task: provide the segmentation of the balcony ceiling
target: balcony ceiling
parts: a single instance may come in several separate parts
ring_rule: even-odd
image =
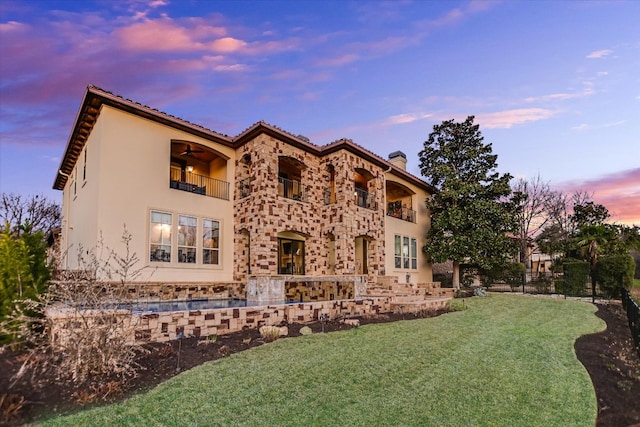
[[[171,147],[171,157],[181,159],[185,161],[194,160],[208,163],[220,157],[217,152],[197,143],[189,142],[172,142]]]

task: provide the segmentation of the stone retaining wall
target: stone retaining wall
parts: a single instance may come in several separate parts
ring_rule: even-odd
[[[162,342],[175,339],[178,335],[202,337],[214,335],[222,335],[242,330],[246,328],[258,328],[264,325],[277,325],[284,321],[302,323],[318,320],[321,314],[325,314],[332,318],[375,315],[390,310],[390,301],[386,298],[376,299],[349,300],[266,306],[253,306],[237,308],[142,314],[132,314],[132,321],[134,332],[134,338],[136,342]]]

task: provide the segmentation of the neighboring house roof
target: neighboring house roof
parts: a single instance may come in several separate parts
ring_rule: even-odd
[[[320,157],[344,149],[385,169],[389,172],[407,181],[432,193],[436,191],[434,187],[417,177],[397,167],[381,157],[348,139],[340,139],[324,146],[318,146],[302,136],[296,136],[277,127],[262,121],[257,122],[235,137],[228,136],[133,101],[121,97],[92,85],[88,85],[64,153],[53,187],[59,190],[63,189],[71,173],[98,118],[102,105],[107,105],[127,112],[195,135],[210,141],[234,148],[238,148],[263,133],[283,141]]]

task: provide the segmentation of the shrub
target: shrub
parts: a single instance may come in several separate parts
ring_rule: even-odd
[[[453,276],[452,274],[442,273],[434,273],[433,276],[433,281],[436,282],[440,282],[442,288],[452,288],[453,286]]]
[[[474,296],[485,297],[487,296],[487,293],[485,289],[481,288],[475,288],[473,292],[473,294]]]
[[[8,330],[17,331],[16,337],[30,346],[33,357],[27,358],[29,365],[20,370],[25,374],[29,372],[34,378],[43,370],[54,370],[61,381],[68,381],[78,384],[85,383],[93,377],[102,375],[124,377],[136,375],[135,359],[142,347],[132,342],[134,325],[129,314],[113,310],[114,301],[123,301],[123,284],[139,276],[142,269],[136,269],[137,255],[129,251],[131,236],[125,229],[121,238],[126,250],[124,255],[119,255],[100,244],[93,251],[78,248],[79,270],[67,272],[63,281],[51,283],[45,293],[25,302],[25,310],[17,309],[0,324],[0,333]],[[62,326],[59,319],[55,324],[49,325],[44,314],[48,309],[67,319]],[[38,323],[42,328],[28,327]],[[37,313],[37,318],[30,314]],[[50,326],[46,331],[44,325]]]
[[[525,265],[522,263],[518,263],[514,262],[507,265],[504,269],[503,277],[506,283],[509,284],[513,291],[518,286],[522,285],[526,269]]]
[[[610,255],[599,258],[596,267],[596,276],[602,290],[607,296],[616,298],[620,296],[620,286],[631,288],[633,284],[633,278],[636,266],[632,256],[625,254],[619,255]]]
[[[50,272],[47,262],[47,251],[43,231],[32,233],[29,225],[19,227],[18,231],[11,231],[8,222],[0,232],[0,320],[6,327],[0,329],[0,344],[20,341],[23,334],[28,332],[23,328],[31,328],[38,327],[38,322],[31,320],[25,325],[20,325],[9,321],[10,317],[14,316],[16,312],[22,313],[31,319],[39,316],[31,301],[38,300],[40,295],[47,289]]]
[[[563,264],[564,277],[562,285],[562,290],[565,295],[576,296],[583,294],[585,287],[589,282],[590,266],[588,262],[582,261],[565,261]]]
[[[467,308],[464,302],[464,300],[452,299],[447,302],[447,308],[451,311],[459,311],[466,310]]]

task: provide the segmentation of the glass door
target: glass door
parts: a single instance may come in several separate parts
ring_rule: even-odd
[[[289,239],[278,239],[279,244],[278,247],[278,274],[303,275],[305,274],[304,265],[304,241],[293,240]]]

